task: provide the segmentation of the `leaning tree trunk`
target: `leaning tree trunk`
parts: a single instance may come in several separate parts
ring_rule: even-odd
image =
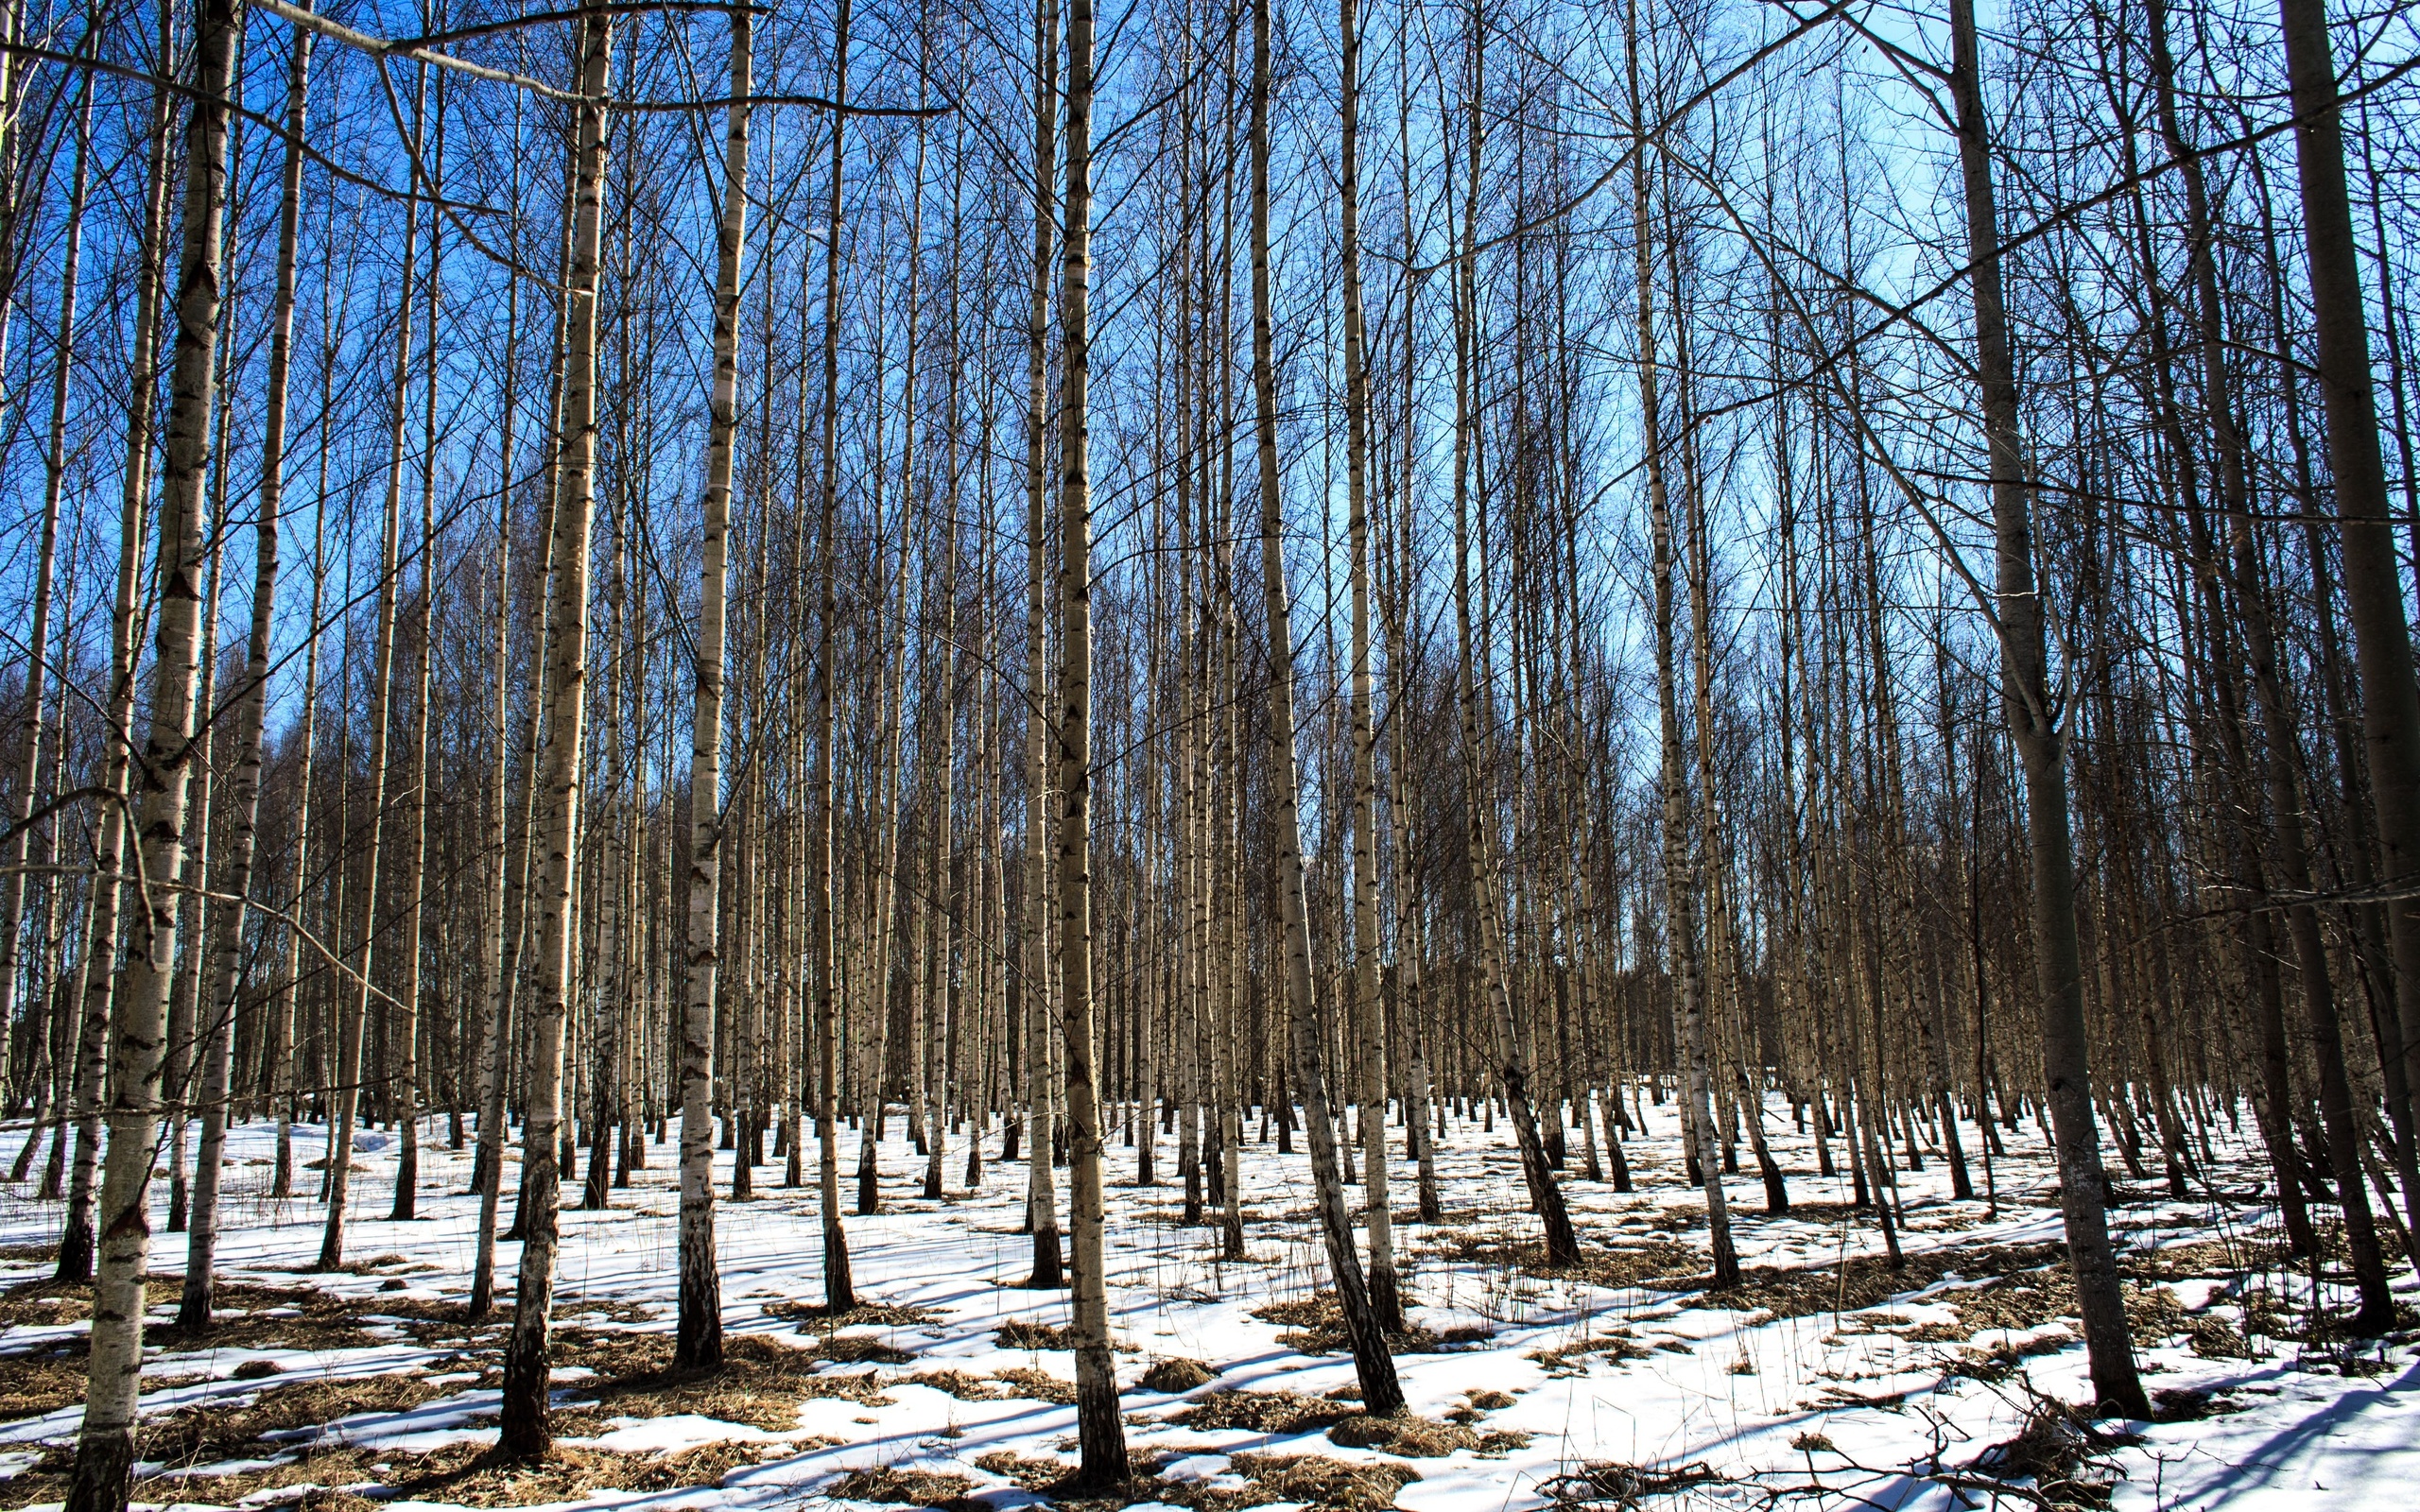
[[[195,707],[203,557],[201,496],[209,457],[220,301],[220,242],[227,162],[227,94],[237,36],[238,0],[199,0],[196,18],[195,102],[188,112],[183,235],[156,566],[161,606],[139,803],[142,876],[175,877],[182,865]],[[112,1042],[110,1136],[100,1201],[101,1239],[91,1329],[86,1404],[66,1505],[74,1512],[125,1512],[132,1470],[150,1230],[148,1201],[161,1105],[163,1026],[173,977],[182,898],[175,889],[147,888]]]
[[[1060,977],[1067,1120],[1071,1228],[1071,1310],[1080,1465],[1074,1480],[1082,1486],[1111,1490],[1126,1482],[1129,1468],[1109,1333],[1104,1240],[1102,1130],[1096,1066],[1098,1042],[1093,994],[1090,849],[1091,745],[1091,498],[1088,444],[1090,179],[1094,51],[1094,0],[1069,0],[1067,12],[1064,225],[1061,272],[1062,387],[1060,410],[1063,649],[1058,696]],[[1049,1160],[1048,1145],[1037,1143],[1028,1156],[1037,1165]]]
[[[1327,1029],[1316,996],[1301,851],[1292,641],[1283,544],[1270,264],[1270,0],[1253,0],[1253,63],[1251,87],[1251,268],[1261,567],[1270,675],[1269,699],[1271,823],[1284,936],[1286,988],[1294,1075],[1301,1085],[1317,1205],[1332,1275],[1357,1366],[1364,1411],[1382,1418],[1402,1411],[1405,1400],[1356,1246],[1340,1173],[1337,1131],[1325,1070]],[[1356,668],[1357,768],[1367,763],[1366,658]],[[1366,650],[1366,586],[1356,553],[1357,644]],[[1372,816],[1364,787],[1357,814],[1364,850]],[[1383,1139],[1369,1162],[1382,1200],[1384,1161]],[[1349,72],[1358,60],[1352,44],[1352,0],[1344,0]],[[1356,928],[1368,919],[1375,899],[1363,900]],[[1364,523],[1356,507],[1357,537]],[[1374,979],[1365,958],[1360,974]],[[1355,292],[1348,287],[1348,320]],[[1358,483],[1358,451],[1352,463]]]
[[[678,1069],[682,1108],[680,1157],[680,1298],[675,1352],[676,1368],[713,1369],[722,1359],[719,1280],[716,1258],[713,1164],[714,1012],[717,969],[721,845],[721,747],[728,537],[736,408],[736,326],[746,225],[750,110],[735,103],[727,112],[722,216],[718,233],[712,391],[704,499],[690,782],[691,831],[686,965]],[[733,10],[730,96],[743,101],[752,90],[752,27],[748,12]]]
[[[2096,1394],[2101,1401],[2138,1418],[2150,1417],[2149,1403],[2137,1375],[2108,1227],[2090,1083],[2089,1048],[2083,1007],[2065,747],[2048,674],[2045,621],[2034,565],[2030,488],[2025,480],[2016,384],[2005,313],[1989,137],[1972,0],[1950,0],[1953,60],[1951,75],[1965,204],[1977,357],[1990,471],[2004,711],[2025,774],[2027,829],[2032,865],[2031,919],[2040,998],[2042,1056],[2059,1167],[2065,1227]]]
[[[594,15],[582,22],[572,237],[565,275],[565,374],[558,438],[562,491],[552,546],[554,594],[550,726],[545,752],[541,815],[544,858],[537,947],[536,997],[529,1039],[530,1077],[525,1116],[523,1246],[504,1366],[499,1450],[508,1459],[533,1459],[548,1449],[549,1323],[557,1245],[565,1024],[570,991],[584,719],[596,403],[596,298],[600,244],[606,109],[614,25],[611,15]]]

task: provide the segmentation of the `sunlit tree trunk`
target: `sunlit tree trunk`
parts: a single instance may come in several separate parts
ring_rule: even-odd
[[[565,271],[564,376],[559,437],[562,490],[552,546],[553,598],[549,721],[540,814],[544,873],[538,899],[536,996],[529,1042],[530,1077],[525,1122],[523,1247],[504,1365],[499,1452],[524,1461],[544,1453],[548,1445],[549,1326],[557,1246],[565,1025],[573,979],[573,896],[577,879],[588,645],[589,564],[595,503],[596,286],[603,209],[604,146],[614,25],[611,16],[591,16],[580,27],[572,237]]]
[[[209,469],[220,297],[222,212],[227,170],[227,92],[240,33],[236,0],[199,0],[195,18],[195,101],[187,111],[183,230],[156,568],[161,604],[139,801],[142,877],[162,880],[179,875],[185,849],[203,561],[202,487]],[[183,902],[178,892],[153,885],[144,889],[122,1003],[112,1027],[110,1138],[100,1202],[102,1238],[95,1284],[85,1408],[66,1505],[74,1512],[125,1512],[132,1472],[150,1232],[149,1194],[161,1102],[162,1038]]]

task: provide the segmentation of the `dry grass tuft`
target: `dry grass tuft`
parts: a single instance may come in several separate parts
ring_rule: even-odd
[[[1034,1351],[1073,1349],[1072,1327],[1056,1326],[1027,1320],[1011,1320],[1000,1325],[994,1334],[998,1348]]]
[[[1627,1331],[1618,1330],[1609,1334],[1579,1339],[1554,1349],[1531,1351],[1525,1357],[1546,1367],[1549,1375],[1569,1376],[1584,1374],[1587,1370],[1587,1356],[1602,1354],[1617,1365],[1632,1361],[1651,1358],[1653,1351],[1638,1344]]]
[[[836,1364],[872,1364],[894,1366],[911,1364],[915,1358],[912,1353],[872,1336],[852,1334],[836,1334],[818,1343],[813,1352]]]
[[[1409,1467],[1380,1462],[1346,1462],[1324,1456],[1276,1457],[1244,1454],[1233,1457],[1229,1468],[1250,1483],[1246,1489],[1222,1492],[1204,1489],[1186,1499],[1186,1504],[1210,1512],[1278,1503],[1298,1503],[1313,1512],[1378,1512],[1392,1507],[1403,1486],[1422,1478]]]
[[[2188,1319],[2182,1300],[2169,1286],[2159,1284],[2125,1284],[2124,1289],[2124,1306],[2131,1334],[2137,1345],[2156,1344],[2184,1332]]]
[[[835,1315],[826,1305],[789,1298],[771,1298],[760,1304],[766,1316],[785,1321],[827,1324],[834,1327],[865,1326],[909,1327],[936,1322],[939,1315],[929,1309],[860,1300],[856,1305]]]
[[[976,1458],[972,1463],[988,1473],[1010,1479],[1029,1489],[1040,1490],[1058,1483],[1077,1468],[1073,1463],[1055,1459],[1023,1458],[1010,1451],[1000,1450],[988,1452]]]
[[[902,1378],[898,1383],[920,1385],[942,1391],[960,1400],[996,1400],[1000,1394],[989,1379],[971,1375],[956,1369],[924,1370]]]
[[[178,1500],[230,1505],[257,1492],[301,1486],[382,1485],[389,1494],[373,1499],[342,1492],[317,1492],[303,1504],[332,1512],[379,1506],[392,1499],[433,1501],[481,1508],[526,1506],[581,1500],[606,1492],[657,1493],[717,1486],[732,1469],[759,1462],[760,1446],[724,1441],[669,1454],[615,1452],[560,1443],[538,1463],[516,1463],[479,1444],[458,1444],[421,1455],[349,1448],[309,1456],[254,1471],[179,1484],[174,1487]]]
[[[1076,1383],[1029,1367],[1017,1367],[996,1373],[994,1379],[1008,1388],[1001,1395],[1041,1400],[1057,1405],[1073,1405],[1077,1400]]]
[[[1167,1394],[1179,1394],[1196,1389],[1215,1380],[1219,1373],[1201,1362],[1187,1358],[1169,1358],[1155,1362],[1141,1377],[1138,1383],[1143,1390]]]
[[[1667,1239],[1599,1248],[1586,1247],[1577,1264],[1561,1267],[1548,1266],[1541,1245],[1510,1245],[1494,1239],[1466,1235],[1436,1246],[1429,1252],[1450,1262],[1510,1269],[1576,1280],[1613,1290],[1647,1286],[1664,1290],[1680,1289],[1697,1283],[1669,1279],[1699,1264],[1700,1258],[1692,1246]]]
[[[1985,1382],[1998,1382],[2011,1379],[2026,1359],[2056,1352],[2077,1342],[2075,1336],[2062,1330],[2055,1330],[2020,1343],[2005,1340],[1986,1349],[1963,1349],[1945,1372],[1948,1378],[1968,1378]]]
[[[1967,1469],[2000,1480],[2031,1480],[2042,1497],[2054,1505],[2108,1506],[2115,1482],[2124,1474],[2110,1459],[2111,1451],[2140,1441],[2134,1435],[2106,1432],[2063,1402],[2037,1394],[2018,1432],[2012,1439],[1988,1447]]]
[[[1334,1424],[1327,1433],[1330,1440],[1343,1447],[1377,1450],[1401,1456],[1419,1458],[1443,1457],[1463,1450],[1475,1451],[1484,1457],[1493,1457],[1528,1445],[1530,1435],[1508,1431],[1482,1435],[1466,1425],[1423,1418],[1408,1412],[1386,1417],[1358,1414]]]
[[[1192,1399],[1192,1405],[1168,1419],[1178,1425],[1203,1432],[1244,1431],[1273,1435],[1318,1430],[1360,1415],[1353,1409],[1321,1399],[1286,1391],[1220,1390]]]
[[[585,1366],[602,1379],[579,1383],[577,1389],[609,1415],[652,1417],[689,1413],[784,1434],[796,1428],[798,1405],[807,1400],[840,1399],[873,1405],[887,1404],[873,1370],[856,1374],[813,1369],[825,1356],[820,1350],[797,1349],[762,1334],[728,1334],[722,1369],[705,1374],[672,1369],[672,1339],[668,1334],[564,1329],[557,1332],[556,1366]]]
[[[84,1360],[62,1353],[0,1356],[0,1421],[38,1417],[81,1401],[88,1375]]]
[[[963,1500],[972,1484],[968,1477],[958,1474],[884,1467],[853,1471],[821,1492],[825,1498],[929,1507],[954,1508],[965,1504]]]
[[[1288,1329],[1279,1335],[1279,1342],[1305,1355],[1334,1354],[1351,1347],[1340,1306],[1335,1293],[1322,1290],[1307,1299],[1271,1303],[1254,1311],[1251,1316]],[[1438,1332],[1415,1324],[1387,1336],[1392,1352],[1398,1354],[1456,1352],[1494,1338],[1493,1331],[1479,1326],[1461,1326]]]
[[[2014,1278],[2056,1263],[2062,1259],[2061,1246],[1969,1246],[1910,1255],[1894,1270],[1879,1257],[1857,1257],[1837,1267],[1748,1268],[1740,1286],[1720,1291],[1704,1290],[1684,1305],[1748,1311],[1764,1310],[1780,1319],[1833,1312],[1867,1312],[1894,1297],[1932,1286],[1953,1273],[1967,1280]],[[1961,1320],[1967,1328],[2031,1326],[1967,1318],[1962,1309]],[[1674,1287],[1700,1285],[1697,1281],[1675,1279]]]

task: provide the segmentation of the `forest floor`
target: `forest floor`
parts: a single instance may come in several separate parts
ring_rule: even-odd
[[[1134,1187],[1132,1148],[1110,1148],[1111,1306],[1135,1481],[1122,1499],[1215,1512],[1264,1504],[1500,1512],[1543,1505],[1936,1508],[2066,1504],[2190,1508],[2408,1507],[2420,1475],[2420,1332],[2360,1343],[2332,1336],[2327,1318],[2344,1309],[2340,1261],[2324,1267],[2320,1308],[2253,1194],[2263,1175],[2231,1138],[2193,1200],[2169,1201],[2160,1181],[2121,1181],[2117,1226],[2139,1355],[2160,1420],[2088,1422],[2062,1405],[2087,1398],[2044,1143],[2029,1124],[1995,1166],[1999,1206],[1950,1200],[1944,1162],[1901,1177],[1907,1263],[1888,1269],[1875,1216],[1856,1211],[1777,1102],[1767,1114],[1795,1209],[1769,1219],[1754,1171],[1728,1183],[1748,1283],[1710,1296],[1702,1194],[1683,1184],[1671,1107],[1630,1148],[1638,1192],[1581,1180],[1577,1136],[1564,1180],[1588,1256],[1579,1271],[1541,1272],[1508,1126],[1454,1122],[1439,1150],[1445,1223],[1397,1225],[1412,1331],[1397,1344],[1412,1419],[1360,1417],[1311,1213],[1307,1157],[1253,1142],[1244,1158],[1248,1260],[1220,1263],[1216,1230],[1181,1228],[1172,1139],[1158,1143],[1161,1186]],[[419,1222],[389,1223],[395,1136],[364,1134],[344,1273],[315,1275],[320,1209],[268,1197],[271,1129],[258,1123],[233,1131],[218,1326],[201,1339],[171,1332],[182,1236],[156,1240],[137,1502],[152,1505],[368,1512],[373,1506],[576,1506],[738,1512],[851,1503],[1008,1509],[1043,1501],[1074,1462],[1066,1293],[1025,1290],[1024,1164],[993,1166],[963,1194],[964,1140],[950,1141],[948,1200],[928,1202],[898,1116],[882,1146],[882,1213],[847,1219],[861,1311],[824,1319],[813,1185],[783,1187],[779,1160],[758,1168],[757,1200],[717,1210],[729,1366],[706,1380],[669,1371],[676,1281],[672,1146],[659,1145],[609,1211],[564,1211],[556,1315],[556,1453],[537,1468],[493,1462],[502,1321],[463,1326],[477,1208],[441,1119],[426,1125]],[[88,1293],[48,1280],[60,1211],[0,1187],[0,1509],[59,1503],[80,1413]],[[322,1156],[320,1129],[297,1129],[297,1162]],[[1395,1209],[1410,1219],[1409,1168],[1396,1161]],[[509,1288],[519,1246],[502,1246],[499,1277]],[[2396,1267],[2399,1295],[2420,1302],[2409,1264]],[[853,1198],[856,1135],[843,1143]]]

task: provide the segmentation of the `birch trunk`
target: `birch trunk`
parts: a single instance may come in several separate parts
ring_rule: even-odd
[[[549,1323],[557,1246],[565,1025],[573,976],[573,907],[580,807],[596,406],[596,294],[600,244],[606,111],[614,27],[611,16],[591,16],[581,23],[572,235],[565,271],[564,380],[558,438],[562,488],[552,548],[553,601],[549,721],[541,811],[544,860],[537,946],[537,996],[529,1043],[530,1079],[525,1122],[523,1242],[501,1395],[500,1454],[522,1461],[544,1454],[548,1445]]]
[[[722,1338],[714,1212],[712,1097],[721,852],[721,751],[729,526],[736,411],[738,303],[746,233],[750,112],[743,103],[727,112],[722,211],[717,239],[712,393],[704,498],[690,781],[691,830],[686,961],[679,1069],[682,1108],[680,1157],[680,1302],[675,1352],[675,1368],[712,1370],[722,1363]],[[730,94],[743,100],[752,89],[752,23],[746,11],[731,12]]]
[[[250,893],[255,858],[262,757],[261,746],[280,565],[287,402],[297,272],[302,158],[300,140],[307,105],[308,33],[297,31],[287,78],[288,136],[284,162],[275,265],[251,620],[244,682],[236,689],[236,753],[225,893],[235,900],[220,927],[212,985],[204,1002],[201,1130],[197,1153],[186,1268],[179,1316],[179,1329],[192,1332],[209,1327],[212,1309],[217,1211],[229,1107],[233,1020],[243,954],[243,902]]]
[[[358,896],[359,925],[354,972],[337,1011],[336,1089],[329,1125],[326,1173],[328,1208],[317,1268],[326,1271],[341,1266],[354,1135],[365,1070],[363,1040],[375,960],[380,874],[388,802],[393,649],[401,575],[400,514],[414,322],[412,313],[419,223],[419,175],[413,174],[406,198],[395,343],[391,370],[393,406],[383,521],[371,694],[368,803],[371,815]]]
[[[815,782],[819,806],[816,869],[816,930],[819,1176],[827,1315],[835,1320],[856,1305],[840,1205],[838,1132],[838,919],[834,850],[838,789],[834,696],[838,652],[838,375],[845,113],[835,112],[830,147],[823,322],[820,564],[821,626],[823,646],[818,672]],[[847,99],[851,0],[839,0],[836,26],[833,98],[844,107]]]
[[[1401,1332],[1403,1319],[1393,1251],[1385,1123],[1388,1103],[1385,1015],[1380,997],[1377,864],[1377,793],[1372,702],[1368,485],[1370,443],[1369,392],[1359,241],[1358,153],[1360,40],[1357,0],[1340,0],[1340,198],[1351,597],[1351,730],[1354,802],[1352,988],[1361,1074],[1360,1101],[1370,1249],[1369,1297],[1378,1325],[1384,1332]]]
[[[1091,744],[1091,490],[1088,421],[1091,171],[1094,46],[1094,0],[1067,0],[1064,215],[1061,276],[1062,384],[1060,404],[1062,649],[1058,699],[1060,969],[1071,1212],[1071,1313],[1080,1466],[1073,1481],[1082,1486],[1109,1490],[1126,1482],[1129,1467],[1109,1332],[1104,1239],[1102,1125],[1096,1068],[1098,1042],[1093,989],[1090,811],[1093,772]],[[1037,1143],[1031,1159],[1044,1164],[1048,1146]]]
[[[1058,0],[1037,0],[1035,16],[1034,236],[1027,338],[1028,639],[1025,936],[1021,1002],[1025,1031],[1028,1218],[1035,1260],[1028,1286],[1043,1290],[1064,1284],[1051,1160],[1054,1143],[1046,1017],[1049,985],[1046,844],[1050,786],[1050,730],[1045,690],[1048,682],[1046,589],[1047,333],[1051,249],[1055,232],[1056,106],[1059,40]]]
[[[137,254],[134,344],[130,363],[131,387],[119,526],[120,544],[112,615],[112,662],[102,785],[105,791],[94,858],[94,885],[87,910],[87,936],[79,966],[80,1030],[72,1092],[77,1136],[56,1274],[59,1280],[82,1281],[93,1279],[95,1187],[101,1147],[105,1065],[110,1052],[112,1010],[117,986],[124,882],[121,877],[129,807],[137,647],[147,610],[141,597],[140,550],[147,532],[158,350],[164,276],[162,265],[167,223],[167,142],[173,120],[167,91],[155,89],[147,163],[145,220]],[[167,0],[161,0],[162,36],[167,35]],[[166,59],[162,72],[173,72],[173,59]]]
[[[1270,673],[1269,696],[1270,786],[1276,873],[1285,939],[1288,1014],[1291,1031],[1292,1069],[1302,1090],[1315,1193],[1333,1279],[1356,1363],[1365,1411],[1374,1417],[1392,1416],[1404,1408],[1403,1394],[1356,1246],[1340,1175],[1336,1117],[1328,1095],[1324,1022],[1316,996],[1301,852],[1291,627],[1284,554],[1270,286],[1270,0],[1254,0],[1253,18],[1251,240],[1253,357],[1262,583]],[[1355,667],[1356,765],[1367,765],[1366,655]],[[1355,558],[1357,650],[1366,652],[1366,589],[1357,550]],[[1357,278],[1347,272],[1348,366],[1357,354]],[[1347,102],[1356,61],[1351,0],[1345,0]],[[1360,844],[1364,851],[1371,816],[1368,791],[1357,780]],[[1352,452],[1356,536],[1361,537],[1358,448]],[[1384,1201],[1383,1149],[1370,1167],[1377,1201]],[[1374,899],[1357,911],[1357,930],[1370,919]],[[1347,219],[1347,258],[1352,258],[1353,220]],[[1347,164],[1353,106],[1347,103]]]
[[[240,19],[236,0],[199,0],[196,16],[195,102],[188,112],[183,232],[156,572],[161,599],[148,731],[142,766],[140,877],[164,879],[178,876],[183,858],[195,705],[202,542],[202,486],[208,470],[220,297],[220,242],[227,162],[227,106]],[[125,1512],[133,1465],[150,1226],[147,1203],[160,1112],[163,1023],[172,980],[182,900],[176,891],[147,887],[112,1045],[110,1141],[100,1205],[102,1239],[94,1297],[86,1403],[66,1506],[73,1512]]]

